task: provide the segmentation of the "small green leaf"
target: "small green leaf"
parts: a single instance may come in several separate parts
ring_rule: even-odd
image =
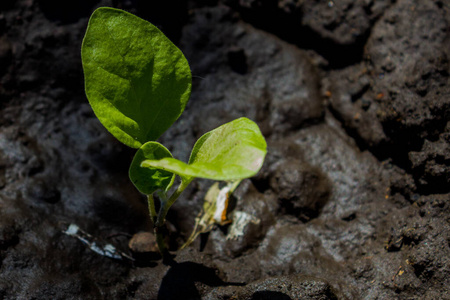
[[[82,60],[85,78],[85,88],[87,97],[96,115],[101,122],[118,140],[131,147],[138,148],[146,142],[155,140],[175,122],[182,113],[189,98],[191,90],[191,72],[187,61],[181,51],[158,29],[148,22],[124,11],[111,8],[103,7],[96,10],[92,15],[82,45]]]
[[[266,153],[266,143],[256,123],[246,118],[241,118],[223,125],[203,135],[196,143],[192,151],[190,159],[188,164],[172,158],[165,158],[157,160],[146,160],[140,165],[144,167],[156,168],[172,172],[180,176],[182,180],[188,182],[194,177],[197,177],[216,180],[236,180],[250,177],[255,175],[261,169]]]
[[[141,193],[149,195],[158,190],[162,190],[166,191],[169,190],[173,183],[175,176],[173,173],[154,168],[142,168],[141,163],[146,160],[156,160],[164,158],[171,158],[172,156],[170,152],[162,145],[156,142],[147,142],[139,148],[134,157],[129,170],[129,176],[132,182]]]

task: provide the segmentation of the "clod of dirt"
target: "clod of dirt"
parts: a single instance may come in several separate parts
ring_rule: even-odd
[[[304,220],[309,220],[318,216],[322,208],[326,203],[330,194],[331,190],[329,182],[326,176],[317,167],[313,167],[304,161],[290,158],[279,165],[271,178],[270,185],[281,201],[281,205],[287,214],[293,214]]]
[[[332,108],[342,120],[348,134],[354,137],[361,149],[369,149],[380,159],[392,158],[393,163],[412,173],[417,184],[424,194],[439,190],[444,193],[448,192],[448,184],[442,185],[446,181],[445,168],[436,166],[432,168],[422,165],[418,160],[418,154],[413,154],[411,162],[407,154],[411,152],[417,153],[421,151],[426,140],[433,141],[439,139],[439,134],[443,132],[449,118],[448,114],[450,103],[448,48],[448,13],[433,2],[409,1],[397,1],[376,23],[368,40],[365,52],[366,61],[359,66],[337,71],[333,74],[330,103]],[[429,150],[424,149],[424,156],[430,156]]]
[[[269,299],[274,300],[303,299],[307,300],[320,299],[328,299],[332,300],[337,299],[346,299],[346,297],[340,297],[327,282],[316,278],[305,276],[281,276],[279,277],[273,277],[254,282],[244,287],[233,287],[219,288],[215,289],[206,296],[205,300],[220,300],[230,299],[255,300],[264,300]]]
[[[450,185],[450,122],[448,122],[444,132],[439,135],[439,139],[436,141],[425,140],[421,150],[419,151],[413,151],[409,153],[409,158],[412,164],[412,169],[414,174],[417,174],[416,177],[420,186],[426,186],[428,191],[432,191],[435,193],[441,192],[445,193]]]
[[[194,77],[194,90],[187,110],[197,112],[189,118],[195,118],[194,134],[198,135],[210,130],[220,124],[220,119],[232,119],[242,115],[244,111],[246,116],[254,120],[261,126],[263,134],[267,136],[297,129],[307,124],[316,123],[324,118],[324,105],[320,98],[318,74],[305,52],[298,49],[244,23],[236,21],[236,17],[230,9],[225,7],[203,9],[192,15],[190,23],[184,28],[182,44],[186,56],[189,61],[197,61],[191,66]],[[179,123],[168,131],[169,138],[164,138],[169,144],[174,142],[170,135],[182,130],[186,132],[186,126]],[[231,67],[229,61],[230,51],[238,51],[232,49],[239,49],[240,59],[235,58]],[[246,75],[235,72],[236,68],[246,69]],[[221,109],[213,114],[209,111],[220,105]],[[245,52],[245,61],[241,56]],[[207,44],[203,47],[206,39]]]
[[[327,60],[326,64],[334,68],[341,68],[359,61],[363,58],[363,49],[373,25],[395,1],[391,0],[363,1],[342,0],[338,1],[320,1],[308,0],[304,1],[292,0],[267,1],[253,0],[244,1],[229,0],[224,1],[240,12],[243,19],[257,27],[275,34],[284,39],[303,48],[312,49]]]
[[[133,235],[128,244],[128,247],[134,252],[140,253],[151,252],[157,252],[159,251],[157,245],[155,235],[149,232],[140,232]]]

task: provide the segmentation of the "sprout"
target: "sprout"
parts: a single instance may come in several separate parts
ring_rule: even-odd
[[[104,7],[96,10],[92,15],[82,44],[82,61],[85,78],[85,87],[88,100],[97,117],[110,133],[127,146],[138,149],[129,169],[129,177],[139,191],[147,195],[150,215],[154,225],[154,229],[160,251],[164,258],[168,258],[168,252],[162,232],[168,210],[195,177],[215,180],[236,181],[253,176],[261,169],[266,153],[266,142],[257,125],[247,118],[241,118],[225,124],[203,135],[194,145],[188,164],[173,158],[169,150],[155,140],[163,133],[179,118],[185,107],[191,92],[191,72],[187,61],[182,52],[158,29],[150,23],[122,10]],[[171,193],[176,174],[182,179],[180,185]],[[155,193],[159,196],[160,208],[156,213],[154,198]]]

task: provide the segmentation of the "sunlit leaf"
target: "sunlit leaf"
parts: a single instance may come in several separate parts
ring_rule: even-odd
[[[177,174],[185,181],[189,181],[196,177],[218,180],[234,180],[246,178],[253,176],[259,171],[262,166],[266,153],[266,143],[256,123],[246,118],[241,118],[227,123],[203,135],[197,142],[194,147],[188,164],[172,158],[165,158],[157,160],[145,160],[141,165],[144,167],[157,168]]]
[[[138,148],[146,142],[155,140],[175,122],[182,113],[189,98],[191,90],[191,72],[187,61],[181,51],[157,28],[148,22],[124,11],[112,8],[103,7],[96,10],[91,16],[82,47],[82,60],[85,78],[86,95],[96,115],[103,125],[119,140],[130,147]]]

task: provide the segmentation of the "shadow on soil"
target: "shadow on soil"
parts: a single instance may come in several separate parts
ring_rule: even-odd
[[[243,283],[238,283],[226,282],[219,278],[215,269],[206,267],[200,264],[189,262],[185,262],[181,263],[173,262],[170,268],[162,280],[158,294],[158,300],[167,299],[201,299],[200,294],[196,287],[196,283],[200,283],[205,285],[214,287],[221,286],[243,286]],[[257,299],[267,299],[265,298],[254,298]]]

